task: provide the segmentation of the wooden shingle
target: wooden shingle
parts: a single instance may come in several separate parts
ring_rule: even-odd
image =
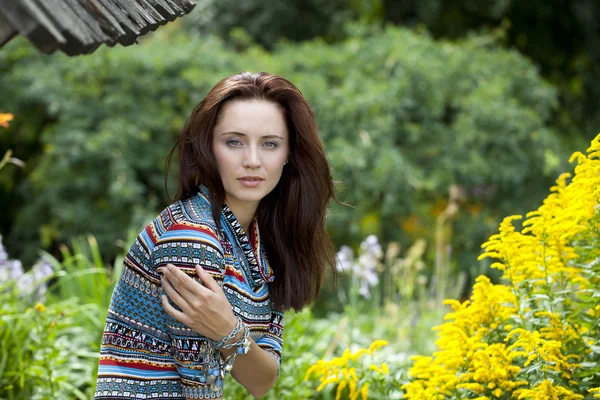
[[[137,43],[138,37],[190,12],[196,4],[193,0],[1,0],[0,5],[0,47],[19,34],[25,36],[41,51],[48,54],[52,53],[58,49],[71,56],[91,53],[104,43],[111,46],[118,43],[125,46]]]

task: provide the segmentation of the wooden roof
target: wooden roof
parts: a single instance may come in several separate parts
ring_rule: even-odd
[[[40,51],[49,54],[59,49],[71,56],[90,53],[94,51],[103,43],[113,46],[118,43],[126,46],[136,43],[138,37],[190,12],[195,5],[195,0],[0,0],[0,47],[19,34],[26,36]]]

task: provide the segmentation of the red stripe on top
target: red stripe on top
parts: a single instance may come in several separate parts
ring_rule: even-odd
[[[145,230],[149,237],[152,242],[153,245],[156,245],[157,239],[155,236],[151,226],[151,224],[150,224],[146,226]]]
[[[229,266],[227,266],[225,270],[225,276],[231,276],[237,279],[239,282],[244,283],[245,283],[245,280],[242,274]]]
[[[151,365],[143,363],[133,362],[128,362],[116,361],[108,359],[100,359],[99,362],[100,365],[117,366],[121,366],[125,367],[138,369],[142,370],[163,371],[177,371],[176,367],[172,366],[166,366],[164,367]]]
[[[192,226],[180,224],[173,224],[169,229],[169,231],[180,230],[190,230],[205,233],[212,236],[216,239],[218,239],[215,234],[212,230],[201,227]]]

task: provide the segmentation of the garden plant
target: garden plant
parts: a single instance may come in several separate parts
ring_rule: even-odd
[[[592,142],[586,154],[575,152],[570,159],[577,162],[573,177],[568,173],[560,175],[550,194],[536,211],[528,213],[520,229],[514,226],[523,216],[508,216],[500,225],[499,232],[482,245],[485,251],[480,258],[491,258],[497,260],[491,266],[503,272],[503,284],[494,284],[485,275],[477,278],[470,301],[448,300],[454,311],[446,315],[446,322],[439,327],[438,350],[431,356],[415,356],[410,381],[404,385],[407,399],[567,399],[572,400],[600,398],[600,186],[600,134]]]

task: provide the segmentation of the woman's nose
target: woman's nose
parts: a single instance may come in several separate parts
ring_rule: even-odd
[[[256,168],[260,167],[261,164],[259,155],[258,151],[259,150],[254,147],[250,146],[245,153],[243,166],[247,168]]]

